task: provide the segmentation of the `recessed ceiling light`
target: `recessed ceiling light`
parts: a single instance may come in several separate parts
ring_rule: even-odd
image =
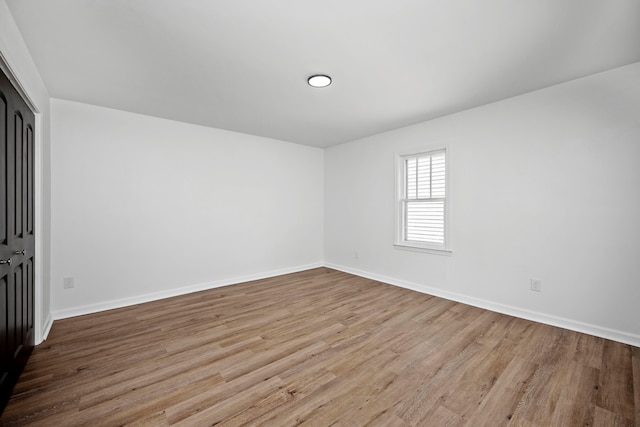
[[[332,81],[330,77],[326,75],[313,75],[308,78],[308,84],[313,87],[320,88],[325,87],[330,85]]]

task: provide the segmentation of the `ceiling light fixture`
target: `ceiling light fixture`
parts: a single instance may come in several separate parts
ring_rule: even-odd
[[[308,84],[313,87],[320,88],[326,87],[330,85],[332,81],[332,80],[329,76],[325,75],[313,75],[308,78]]]

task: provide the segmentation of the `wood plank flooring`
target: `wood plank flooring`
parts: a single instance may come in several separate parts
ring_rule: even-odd
[[[640,426],[640,348],[483,310],[324,268],[302,272],[55,322],[48,340],[36,348],[0,421],[5,426],[119,426],[123,425],[236,426],[247,425],[292,426]]]

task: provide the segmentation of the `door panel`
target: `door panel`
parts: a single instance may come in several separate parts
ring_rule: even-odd
[[[14,334],[14,346],[12,349],[14,359],[19,356],[19,352],[21,351],[24,339],[23,335],[24,331],[23,325],[22,306],[23,308],[22,299],[22,269],[20,265],[14,269],[14,281],[13,279],[14,290],[13,294],[14,298],[10,303],[14,306],[15,313]]]
[[[26,133],[27,138],[26,143],[27,156],[26,157],[26,204],[27,202],[26,228],[27,234],[32,236],[34,231],[34,202],[35,198],[34,191],[34,139],[33,141],[34,134],[32,126],[27,126]]]
[[[5,388],[10,387],[9,380],[9,369],[5,362],[8,358],[8,347],[7,343],[9,338],[8,317],[5,315],[0,317],[0,344],[0,361],[2,361],[2,366],[0,370],[0,390],[4,390]],[[1,277],[0,280],[0,307],[8,307],[8,302],[7,298],[8,290],[7,281],[5,277]]]
[[[14,198],[13,202],[14,210],[14,219],[15,223],[14,228],[14,235],[16,239],[22,237],[22,210],[23,204],[22,177],[22,149],[23,141],[22,137],[23,133],[23,121],[19,112],[14,112],[14,139],[13,144],[15,158],[14,161],[14,170],[15,174],[14,179]]]
[[[25,323],[27,327],[27,333],[34,330],[34,321],[35,317],[34,306],[34,299],[35,295],[34,290],[34,272],[33,257],[25,263],[26,269],[25,268],[26,273],[25,292],[27,293],[27,297],[24,302],[25,306],[26,318]]]
[[[34,344],[34,267],[35,242],[34,213],[34,129],[35,117],[4,74],[0,71],[0,273],[0,413],[10,396],[13,387],[24,367]]]
[[[8,228],[7,205],[8,197],[7,193],[6,170],[7,139],[5,135],[8,135],[7,128],[7,101],[0,91],[0,171],[2,172],[2,176],[0,176],[0,245],[6,245],[7,243]]]

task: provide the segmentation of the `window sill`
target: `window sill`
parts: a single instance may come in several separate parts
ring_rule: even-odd
[[[428,253],[443,256],[451,256],[454,251],[447,249],[442,249],[428,248],[412,246],[402,245],[398,244],[394,244],[394,248],[401,250],[416,252]]]

